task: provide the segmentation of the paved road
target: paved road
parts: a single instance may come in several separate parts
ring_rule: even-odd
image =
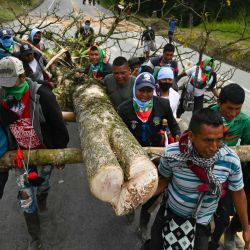
[[[129,226],[125,218],[115,216],[112,209],[109,205],[99,201],[92,196],[89,192],[84,167],[79,164],[67,166],[64,171],[55,170],[52,176],[52,188],[48,199],[50,215],[49,213],[49,220],[42,219],[42,236],[44,244],[46,250],[57,250],[61,249],[70,250],[134,250],[139,249],[140,242],[136,235],[136,231],[138,220],[138,210],[136,213],[136,220]],[[0,250],[22,250],[26,248],[28,243],[28,235],[26,231],[25,223],[21,212],[18,208],[16,202],[17,188],[15,182],[15,177],[12,171],[7,185],[3,200],[0,201],[0,223],[1,227],[0,242]],[[61,0],[61,7],[58,13],[62,15],[67,11],[71,11],[75,8],[84,8],[87,14],[93,16],[98,15],[97,10],[104,10],[99,6],[94,7],[89,5],[82,6],[82,1],[70,0],[72,1]],[[250,75],[241,71],[237,71],[235,75],[235,81],[243,85],[249,93],[250,89],[247,85],[250,81]],[[71,139],[69,146],[74,147],[79,147],[79,142],[76,124],[68,124]],[[56,1],[51,1],[45,0],[43,4],[35,11],[43,12],[53,8]],[[136,46],[136,40],[129,39],[128,41],[123,41],[122,47],[133,48]],[[113,47],[111,51],[114,58],[121,53],[117,47]],[[166,43],[162,38],[157,38],[157,44]],[[223,65],[223,67],[228,67],[228,65]]]

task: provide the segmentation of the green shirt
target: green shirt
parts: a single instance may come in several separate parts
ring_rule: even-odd
[[[133,96],[133,86],[135,78],[134,76],[130,76],[128,80],[128,82],[123,85],[121,85],[117,84],[115,78],[114,80],[113,74],[109,74],[111,75],[107,75],[104,79],[104,84],[106,88],[107,94],[108,94],[113,105],[115,109],[123,102],[132,98]]]
[[[240,138],[241,140],[240,144],[243,145],[250,145],[250,116],[242,112],[240,112],[240,114],[231,120],[228,121],[224,119],[224,125],[225,129],[224,136],[224,143],[229,146],[236,146],[237,143]],[[215,105],[211,107],[212,110],[216,110],[219,111],[219,109],[218,105]]]

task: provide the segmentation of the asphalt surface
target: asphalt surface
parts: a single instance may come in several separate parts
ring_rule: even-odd
[[[111,206],[96,199],[90,194],[84,168],[81,164],[68,165],[64,170],[54,170],[51,179],[52,186],[48,200],[49,213],[47,218],[42,218],[42,238],[45,250],[62,250],[60,249],[71,250],[138,250],[141,244],[137,234],[138,215],[139,209],[136,212],[135,220],[132,224],[128,224],[126,217],[117,217],[114,213]],[[3,198],[0,202],[0,223],[1,227],[0,240],[0,250],[22,250],[27,248],[29,238],[22,213],[19,209],[16,201],[17,191],[14,172],[11,170],[10,175]],[[60,0],[60,9],[58,13],[62,15],[76,8],[83,8],[88,15],[97,16],[97,10],[106,11],[102,7],[98,6],[82,5],[82,1],[74,1]],[[249,101],[250,88],[248,85],[250,82],[250,74],[239,70],[237,70],[234,76],[233,81],[240,83],[246,90],[247,94],[247,99],[243,109],[249,113],[250,104]],[[69,147],[80,147],[77,128],[75,122],[67,125],[70,135],[70,140]],[[53,8],[57,1],[51,1],[45,0],[43,4],[35,11],[40,12],[44,12]],[[122,46],[128,48],[134,48],[137,43],[136,40],[129,39],[122,42]],[[112,58],[121,54],[116,45],[111,50]],[[165,39],[157,37],[157,44],[166,43]],[[231,66],[223,64],[224,69]],[[187,119],[191,114],[187,113]],[[141,48],[138,53],[142,53]],[[130,56],[125,53],[125,56]]]

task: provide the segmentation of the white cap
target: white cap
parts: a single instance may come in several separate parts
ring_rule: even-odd
[[[172,71],[171,67],[162,67],[159,71],[158,73],[157,80],[166,79],[174,79],[173,69]]]
[[[5,87],[11,87],[15,86],[17,80],[19,76],[25,72],[23,66],[23,64],[18,58],[9,56],[10,57],[5,57],[0,60],[0,86]]]

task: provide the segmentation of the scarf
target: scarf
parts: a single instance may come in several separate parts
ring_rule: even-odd
[[[16,100],[20,101],[23,95],[29,88],[28,82],[26,81],[23,82],[16,86],[3,88],[5,89],[5,95],[4,100],[6,101],[9,95],[10,96],[14,96]]]
[[[201,71],[202,86],[203,88],[209,86],[210,78],[211,80],[212,70],[207,72],[205,69],[208,64],[212,61],[213,61],[213,58],[209,57],[203,61],[200,65],[200,68],[202,72]],[[213,68],[213,64],[211,67]]]
[[[180,149],[180,154],[172,154],[166,155],[167,158],[171,158],[182,162],[186,162],[188,166],[199,178],[199,179],[205,183],[198,186],[198,192],[208,192],[213,195],[220,197],[225,195],[225,190],[227,187],[227,183],[221,184],[218,179],[214,176],[213,172],[214,162],[218,159],[220,154],[219,151],[211,158],[202,158],[194,147],[192,143],[188,138],[188,133],[184,133],[180,139],[179,145]],[[223,143],[221,147],[225,147]]]
[[[133,98],[133,107],[138,118],[144,123],[146,123],[147,122],[150,115],[152,111],[153,107],[153,97],[150,101],[146,102],[146,105],[140,106]]]
[[[138,77],[138,75],[134,81],[133,90],[133,105],[135,112],[137,116],[143,123],[147,122],[148,119],[152,111],[153,107],[153,98],[150,100],[146,102],[142,102],[141,100],[137,99],[136,94],[136,84]]]
[[[103,50],[99,48],[97,48],[98,50],[98,54],[99,52],[100,57],[97,64],[96,65],[92,64],[90,65],[89,76],[91,78],[96,78],[98,77],[98,73],[102,73],[103,71],[103,65],[106,64],[107,64],[107,60]]]

